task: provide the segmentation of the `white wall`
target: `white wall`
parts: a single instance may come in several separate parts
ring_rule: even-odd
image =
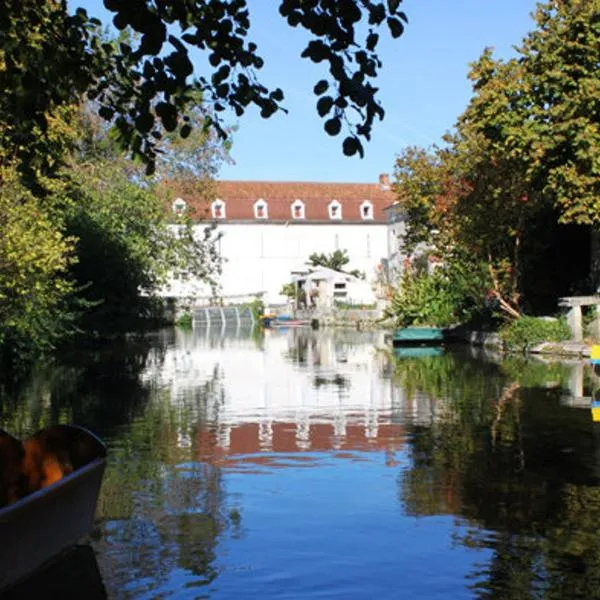
[[[304,267],[308,256],[314,252],[330,253],[337,249],[347,250],[350,258],[348,269],[357,269],[365,273],[368,281],[372,281],[378,262],[387,256],[387,226],[383,224],[368,224],[344,225],[314,224],[290,225],[278,224],[223,224],[217,229],[222,232],[221,247],[222,256],[226,259],[221,280],[223,296],[239,294],[262,290],[266,292],[266,301],[270,303],[284,302],[286,298],[278,295],[282,285],[290,281],[290,271]]]
[[[282,285],[291,281],[291,271],[305,268],[309,255],[315,252],[328,254],[338,249],[347,251],[350,259],[348,270],[357,269],[365,274],[369,287],[374,278],[377,266],[382,259],[388,256],[388,229],[386,224],[363,223],[353,224],[309,224],[227,223],[219,224],[218,230],[222,235],[220,242],[220,251],[223,258],[223,270],[220,280],[222,297],[245,296],[245,301],[255,293],[265,292],[264,300],[268,303],[285,303],[287,298],[279,294]],[[160,292],[164,295],[210,297],[211,291],[208,285],[192,281],[172,281]],[[197,235],[202,237],[205,225],[197,225]],[[370,302],[373,298],[361,297],[361,302]]]

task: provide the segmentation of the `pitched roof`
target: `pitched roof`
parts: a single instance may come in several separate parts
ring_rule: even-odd
[[[231,180],[216,182],[215,196],[225,203],[225,221],[295,221],[299,222],[330,221],[328,206],[335,199],[341,204],[342,218],[332,222],[386,222],[384,209],[394,201],[394,193],[378,184],[360,183],[277,182],[269,181],[237,181]],[[194,214],[201,218],[211,218],[210,201],[197,197],[181,195]],[[259,219],[255,217],[254,205],[261,198],[267,205],[268,219]],[[292,206],[297,199],[304,203],[304,219],[293,219]],[[372,204],[373,219],[364,219],[361,214],[361,206],[366,200]]]

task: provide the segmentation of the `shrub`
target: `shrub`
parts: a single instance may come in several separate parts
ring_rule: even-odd
[[[193,317],[191,313],[185,312],[178,318],[175,325],[183,329],[190,330],[193,328]]]
[[[68,276],[68,269],[74,262],[74,240],[65,235],[62,223],[28,190],[19,183],[16,172],[4,168],[0,174],[0,359],[8,361],[51,350],[53,346],[72,326],[73,314],[66,308],[67,300],[73,293],[73,285]],[[51,204],[54,198],[48,197],[45,204]]]
[[[500,331],[500,336],[507,348],[512,351],[519,351],[526,352],[530,347],[543,342],[555,342],[570,339],[571,333],[564,317],[557,319],[550,319],[528,316],[522,316],[503,327]]]

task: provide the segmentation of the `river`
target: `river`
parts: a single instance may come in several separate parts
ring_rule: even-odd
[[[346,598],[600,598],[600,591],[600,423],[594,423],[588,402],[600,386],[590,367],[576,361],[569,364],[487,356],[467,348],[416,349],[391,356],[380,332],[297,329],[269,331],[169,330],[94,350],[83,350],[51,368],[39,368],[20,385],[0,389],[0,427],[24,438],[51,423],[77,422],[96,432],[108,445],[108,461],[93,534],[68,557],[28,585],[57,592],[55,597],[108,598]],[[21,596],[31,597],[31,586]]]

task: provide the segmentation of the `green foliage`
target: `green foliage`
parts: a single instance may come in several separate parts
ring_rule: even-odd
[[[520,351],[524,352],[530,347],[543,342],[557,342],[571,338],[571,332],[564,318],[554,319],[549,319],[527,316],[522,316],[504,326],[500,331],[500,336],[508,348],[513,351]]]
[[[290,299],[295,299],[296,295],[296,285],[293,283],[287,283],[282,286],[282,287],[280,291],[280,295],[286,296]]]
[[[193,317],[191,313],[186,312],[177,319],[176,324],[177,327],[188,330],[191,330],[193,326]]]
[[[249,39],[250,15],[245,1],[214,0],[192,3],[182,0],[155,3],[144,0],[104,3],[113,14],[112,23],[124,34],[119,44],[104,38],[100,22],[79,8],[71,15],[66,3],[49,0],[24,5],[18,0],[8,0],[3,5],[0,33],[3,42],[0,54],[0,88],[8,91],[0,101],[0,124],[6,124],[3,133],[25,166],[31,154],[40,155],[29,143],[35,143],[34,128],[45,129],[47,115],[54,107],[73,103],[85,94],[97,103],[98,113],[114,126],[114,140],[147,163],[151,172],[156,158],[156,142],[165,132],[177,132],[185,140],[192,130],[188,112],[196,105],[198,91],[212,108],[203,125],[225,136],[221,114],[228,109],[240,117],[250,105],[256,107],[264,119],[283,109],[284,93],[279,89],[270,90],[259,81],[256,73],[265,64],[254,42]],[[369,140],[375,119],[382,120],[384,113],[372,82],[382,65],[376,50],[382,29],[395,39],[402,34],[407,17],[399,8],[399,2],[346,2],[309,3],[299,0],[280,0],[279,13],[291,27],[300,26],[312,35],[301,57],[326,66],[328,79],[320,80],[315,87],[318,114],[326,120],[325,129],[329,135],[338,135],[345,124],[347,133],[342,146],[345,155],[363,154],[362,140]],[[196,77],[190,55],[200,50],[208,58],[209,71]]]
[[[343,267],[347,265],[350,261],[347,250],[339,250],[339,249],[329,254],[323,253],[313,253],[309,255],[308,264],[313,267],[324,267],[339,271],[343,271]]]
[[[490,280],[489,292],[507,316],[518,317],[524,306],[540,303],[540,287],[527,285],[536,272],[545,278],[545,293],[566,294],[580,275],[575,272],[569,282],[562,278],[555,283],[547,268],[561,252],[556,250],[565,235],[559,223],[588,225],[600,222],[600,160],[598,65],[600,58],[599,0],[552,0],[539,5],[535,15],[536,28],[523,39],[517,58],[506,61],[496,60],[489,48],[472,64],[470,72],[474,93],[468,106],[458,120],[454,134],[445,136],[445,146],[427,151],[416,148],[407,149],[397,158],[395,190],[401,207],[408,217],[407,251],[411,253],[419,243],[431,244],[434,231],[436,248],[442,259],[458,248],[475,263],[486,264]],[[579,238],[586,236],[588,231],[579,231]]]
[[[19,183],[16,171],[9,169],[1,169],[0,183],[0,357],[12,361],[16,356],[49,350],[71,325],[73,316],[65,306],[65,301],[73,294],[73,286],[68,277],[68,269],[74,266],[74,240],[65,234],[62,224],[53,217],[30,192]]]
[[[120,156],[102,124],[91,112],[77,108],[57,110],[49,121],[45,136],[57,167],[51,172],[37,166],[35,180],[27,179],[28,187],[23,186],[16,168],[2,168],[0,175],[0,324],[0,353],[9,358],[26,359],[51,348],[69,333],[77,331],[104,333],[129,330],[161,318],[161,303],[152,295],[169,274],[193,276],[213,285],[221,266],[216,247],[217,234],[212,226],[197,234],[188,216],[174,217],[170,210],[171,202],[156,183],[142,176],[139,167]],[[219,158],[211,161],[210,147],[204,153],[207,174],[196,187],[204,185]],[[9,147],[0,148],[0,159],[8,162]]]
[[[356,269],[347,272],[344,268],[350,261],[347,250],[342,250],[338,249],[329,254],[323,253],[312,253],[309,257],[308,264],[312,267],[325,267],[336,271],[348,273],[356,277],[364,279],[365,275]]]
[[[68,232],[78,239],[77,250],[78,261],[71,269],[71,275],[81,290],[80,295],[95,306],[85,314],[84,325],[86,329],[98,329],[122,330],[130,328],[153,313],[152,293],[163,284],[170,273],[191,275],[210,282],[221,265],[215,246],[214,228],[207,228],[203,237],[194,236],[191,221],[184,219],[172,225],[162,197],[149,182],[145,185],[132,181],[117,162],[97,162],[91,169],[79,168],[80,185],[73,191],[78,199],[67,214]]]
[[[392,319],[397,327],[404,327],[412,325],[420,325],[444,327],[466,322],[483,309],[486,285],[485,274],[458,262],[436,267],[433,272],[406,270],[392,296],[390,304],[386,311],[386,317]]]
[[[255,322],[260,322],[263,315],[265,311],[265,307],[264,303],[262,299],[257,296],[252,302],[247,305],[251,309]]]
[[[456,319],[454,315],[455,304],[452,292],[439,275],[429,275],[425,273],[416,275],[406,273],[402,278],[397,290],[393,294],[389,311],[394,318],[396,326],[401,327],[413,325],[447,326],[455,323]]]

